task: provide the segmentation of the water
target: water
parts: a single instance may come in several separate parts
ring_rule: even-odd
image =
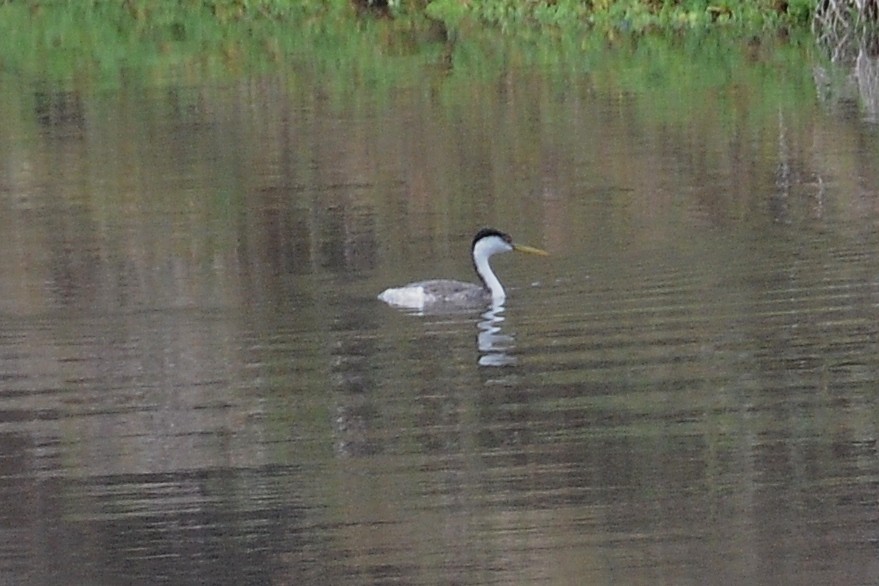
[[[774,109],[755,113],[760,85],[704,87],[683,101],[673,81],[655,94],[617,85],[608,72],[554,72],[512,67],[497,79],[451,77],[426,90],[417,76],[393,92],[341,91],[298,70],[195,85],[169,83],[89,93],[8,80],[3,89],[0,194],[0,480],[0,576],[7,583],[326,583],[729,584],[874,583],[879,575],[877,543],[879,312],[877,133],[869,121],[820,107],[804,87],[784,85]],[[387,307],[374,298],[385,287],[427,277],[472,278],[467,249],[473,231],[487,223],[552,252],[550,259],[507,254],[493,262],[510,295],[503,307],[417,316]]]

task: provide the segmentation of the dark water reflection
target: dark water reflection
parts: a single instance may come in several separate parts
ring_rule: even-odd
[[[328,102],[323,87],[264,77],[232,85],[85,96],[18,87],[25,97],[5,96],[0,188],[0,478],[0,578],[7,583],[619,583],[623,584],[874,583],[879,576],[879,454],[877,448],[879,361],[879,251],[875,130],[812,110],[784,109],[767,119],[712,122],[693,95],[691,127],[652,118],[650,99],[611,93],[586,75],[561,80],[515,69],[500,82],[449,83],[440,96],[415,89]],[[497,225],[553,251],[549,260],[499,258],[494,264],[511,293],[505,305],[470,314],[411,315],[388,308],[374,298],[385,285],[431,276],[469,277],[466,243],[481,224]],[[25,117],[9,114],[21,102],[30,106]]]

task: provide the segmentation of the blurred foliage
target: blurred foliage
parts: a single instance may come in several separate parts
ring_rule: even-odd
[[[757,28],[743,38],[741,27],[707,27],[711,19],[768,23],[768,11],[763,11],[763,19],[738,17],[746,5],[709,17],[711,5],[701,0],[680,3],[595,0],[516,1],[406,0],[390,4],[391,12],[370,10],[370,0],[354,3],[349,0],[179,0],[175,2],[128,0],[124,2],[44,0],[40,2],[0,2],[0,71],[27,79],[51,80],[80,86],[116,84],[125,79],[143,83],[206,78],[285,67],[315,72],[330,72],[339,83],[392,87],[397,79],[408,76],[413,68],[431,65],[450,70],[469,69],[468,75],[501,71],[511,59],[561,67],[593,60],[589,55],[604,55],[609,48],[636,55],[665,46],[673,53],[684,49],[684,67],[693,59],[717,61],[715,68],[698,68],[702,77],[706,71],[721,75],[746,55],[755,56],[768,44],[776,44],[771,35]],[[687,29],[687,34],[643,34],[660,26],[664,29]],[[594,27],[604,19],[607,30],[596,35]],[[489,27],[473,25],[480,22],[498,25]],[[793,47],[803,46],[804,40],[795,40]],[[787,35],[799,39],[796,29]]]
[[[752,33],[759,30],[808,27],[814,7],[812,0],[532,0],[528,1],[514,0],[434,0],[426,7],[427,13],[455,28],[469,22],[487,24],[505,29],[533,26],[567,29],[593,29],[609,34],[663,31],[699,30],[718,27],[742,30]]]
[[[44,0],[40,2],[0,2],[0,68],[8,72],[60,80],[114,81],[120,74],[131,73],[170,75],[229,71],[241,66],[252,67],[277,61],[310,45],[314,39],[322,39],[323,54],[331,57],[334,45],[338,51],[363,49],[346,41],[358,24],[347,0],[290,2],[283,0],[187,0],[160,2],[149,0],[127,0],[123,2]]]

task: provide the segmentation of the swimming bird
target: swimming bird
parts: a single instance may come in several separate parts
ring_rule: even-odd
[[[515,251],[539,255],[548,256],[548,253],[540,249],[514,243],[510,235],[492,228],[483,228],[477,232],[472,242],[471,251],[474,268],[482,284],[469,283],[451,280],[430,280],[411,283],[402,287],[386,289],[377,298],[393,306],[413,309],[438,308],[474,307],[501,303],[506,297],[505,290],[489,264],[489,258],[495,254]]]

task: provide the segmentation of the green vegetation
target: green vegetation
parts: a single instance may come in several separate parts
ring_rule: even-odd
[[[293,51],[300,36],[290,31],[308,30],[309,18],[315,22],[309,28],[333,29],[344,26],[337,13],[344,3],[292,2],[266,0],[261,2],[218,0],[163,2],[136,0],[106,2],[98,0],[84,1],[0,2],[0,68],[7,71],[59,79],[95,79],[115,76],[121,72],[171,70],[184,74],[188,71],[219,71],[233,69],[243,60],[266,60],[279,57],[284,50]]]
[[[434,0],[425,7],[428,14],[455,27],[469,19],[506,29],[527,26],[553,27],[561,29],[588,28],[612,35],[623,33],[639,33],[657,31],[675,31],[723,27],[750,31],[808,26],[814,6],[813,0],[598,0],[548,0],[542,1],[496,0],[480,2],[463,2],[459,0]]]
[[[528,60],[554,59],[557,47],[604,47],[608,41],[625,45],[640,37],[671,32],[673,37],[714,34],[741,36],[751,39],[779,30],[804,30],[810,16],[811,0],[688,0],[677,2],[654,0],[399,0],[378,11],[369,0],[187,0],[160,2],[154,0],[0,1],[0,70],[27,79],[47,79],[82,85],[119,84],[121,79],[152,80],[223,76],[243,70],[275,69],[279,63],[317,70],[349,71],[355,76],[373,76],[377,84],[401,68],[414,67],[415,63],[387,58],[416,55],[423,62],[483,60],[481,67],[490,67],[492,48],[513,39],[509,44]]]

